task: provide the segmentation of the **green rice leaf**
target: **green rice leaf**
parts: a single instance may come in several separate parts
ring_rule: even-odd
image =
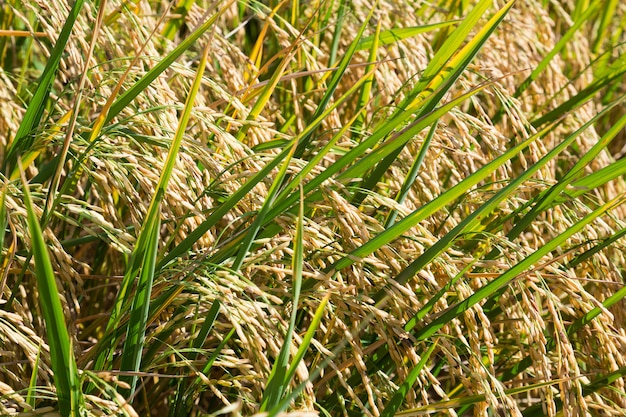
[[[602,2],[601,15],[600,23],[597,27],[597,34],[592,49],[593,52],[597,54],[599,53],[602,47],[604,42],[607,38],[611,38],[609,31],[610,23],[613,18],[617,15],[616,10],[620,0],[609,0],[606,2]]]
[[[291,378],[287,376],[290,352],[293,340],[293,334],[295,330],[298,310],[298,305],[302,283],[303,243],[303,226],[304,208],[302,190],[301,190],[301,199],[296,229],[296,235],[294,241],[294,254],[292,262],[292,268],[293,272],[292,307],[290,322],[278,357],[275,362],[269,377],[260,408],[261,412],[276,407],[276,406],[285,394]],[[293,362],[291,368],[295,368],[298,365]]]
[[[346,5],[346,0],[340,0],[338,8],[338,14],[333,34],[333,38],[330,49],[329,58],[329,66],[333,66],[335,64],[339,47],[340,42],[342,38],[341,33],[344,26],[345,19],[348,9]],[[330,7],[329,10],[330,13]]]
[[[300,346],[298,349],[286,374],[286,381],[291,381],[295,374],[297,368],[301,362],[302,362],[314,336],[320,325],[323,316],[324,310],[330,297],[326,296],[322,300],[320,304],[314,313],[313,317]]]
[[[225,336],[209,357],[203,367],[201,373],[208,376],[213,365],[224,348],[230,340],[235,333],[236,329],[232,328]],[[203,382],[200,377],[196,377],[190,385],[187,391],[189,393],[184,397],[191,398],[190,393],[194,392],[196,387]],[[187,415],[189,414],[182,414],[181,417]]]
[[[197,337],[194,339],[192,348],[196,349],[200,349],[204,345],[211,330],[219,314],[221,306],[221,302],[219,300],[215,300],[204,318],[203,324],[199,332]],[[198,355],[195,353],[190,355],[190,359],[195,359]]]
[[[430,347],[423,354],[418,363],[411,370],[403,383],[393,395],[380,415],[383,417],[390,417],[395,416],[405,399],[407,395],[412,388],[424,367],[430,358],[430,357],[437,345],[437,343],[432,343]]]
[[[377,25],[374,40],[371,44],[368,61],[371,63],[366,68],[366,72],[369,74],[368,79],[361,90],[358,101],[357,109],[361,109],[354,127],[355,131],[363,135],[364,133],[362,128],[366,119],[366,109],[370,98],[374,76],[375,64],[373,64],[377,59],[379,44],[379,37],[381,29],[381,25],[380,21]]]
[[[36,396],[38,373],[39,368],[40,364],[41,352],[41,344],[38,349],[36,359],[34,363],[29,385],[26,398],[26,403],[34,410],[36,406]]]
[[[400,204],[404,203],[405,200],[418,175],[423,162],[431,143],[433,137],[437,129],[438,121],[435,121],[431,127],[421,147],[418,155],[411,167],[404,181],[400,190],[396,196],[395,200]],[[393,225],[397,217],[397,211],[394,210],[389,213],[385,222],[384,227],[386,229]]]
[[[79,385],[78,371],[61,303],[54,273],[44,238],[23,171],[21,177],[24,188],[24,201],[27,212],[28,227],[30,232],[33,256],[35,261],[35,274],[37,281],[37,292],[47,331],[46,334],[49,344],[52,367],[60,411],[63,416],[82,415],[82,392]]]
[[[130,310],[130,317],[128,324],[126,337],[122,354],[120,371],[139,372],[142,354],[144,347],[145,336],[149,306],[154,278],[156,258],[160,239],[160,218],[151,219],[149,226],[142,227],[142,233],[149,235],[142,241],[143,245],[138,245],[135,251],[137,259],[141,259],[141,270]],[[130,384],[130,396],[134,393],[138,377],[134,374],[129,376],[122,376],[122,380]],[[135,261],[134,265],[139,264]],[[131,275],[127,274],[125,278]]]
[[[584,194],[605,184],[610,181],[626,176],[626,159],[623,158],[597,171],[591,173],[571,183],[571,185],[561,192],[563,194],[555,199],[556,204],[561,203],[566,199],[572,200],[577,198]]]
[[[315,313],[310,326],[297,353],[287,374],[290,381],[293,376],[298,363],[302,360],[304,354],[308,348],[315,332],[318,328],[324,314],[325,309],[330,297],[328,292],[322,299]],[[290,402],[298,396],[305,388],[307,383],[319,375],[321,371],[325,368],[325,364],[323,364],[310,374],[309,381],[304,381],[295,389],[282,399],[283,400],[268,412],[268,417],[274,417],[286,409]]]
[[[380,33],[379,39],[380,45],[388,45],[396,43],[399,41],[425,33],[447,27],[459,23],[461,20],[453,20],[438,23],[419,26],[400,28],[395,28],[382,31]],[[359,41],[357,48],[357,50],[371,50],[376,42],[376,35],[372,35],[364,38]]]

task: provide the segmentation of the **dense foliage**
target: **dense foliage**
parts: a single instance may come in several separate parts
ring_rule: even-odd
[[[0,4],[0,120],[1,162],[0,249],[0,415],[82,415],[175,416],[276,414],[370,416],[458,415],[493,416],[619,416],[625,413],[626,340],[624,235],[626,231],[625,43],[626,3],[615,0],[510,0],[362,1],[108,0],[6,0]]]

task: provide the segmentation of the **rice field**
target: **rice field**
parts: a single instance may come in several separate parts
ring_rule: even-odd
[[[0,416],[422,416],[626,416],[625,236],[626,232],[626,3],[616,0],[371,0],[173,0],[6,0],[0,3],[0,240]]]

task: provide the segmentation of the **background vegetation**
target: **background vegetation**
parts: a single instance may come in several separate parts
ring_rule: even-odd
[[[0,4],[0,136],[2,143],[0,233],[0,415],[82,415],[175,416],[275,414],[368,416],[463,415],[488,416],[620,416],[625,414],[626,337],[623,238],[626,231],[625,49],[626,3],[615,0],[565,0],[309,1],[7,0]]]

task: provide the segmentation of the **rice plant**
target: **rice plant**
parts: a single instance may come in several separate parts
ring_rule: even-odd
[[[0,7],[0,196],[0,415],[123,416],[301,415],[346,416],[620,416],[625,414],[626,337],[624,236],[626,232],[626,90],[626,3],[595,0],[352,1],[156,0],[6,0]]]

